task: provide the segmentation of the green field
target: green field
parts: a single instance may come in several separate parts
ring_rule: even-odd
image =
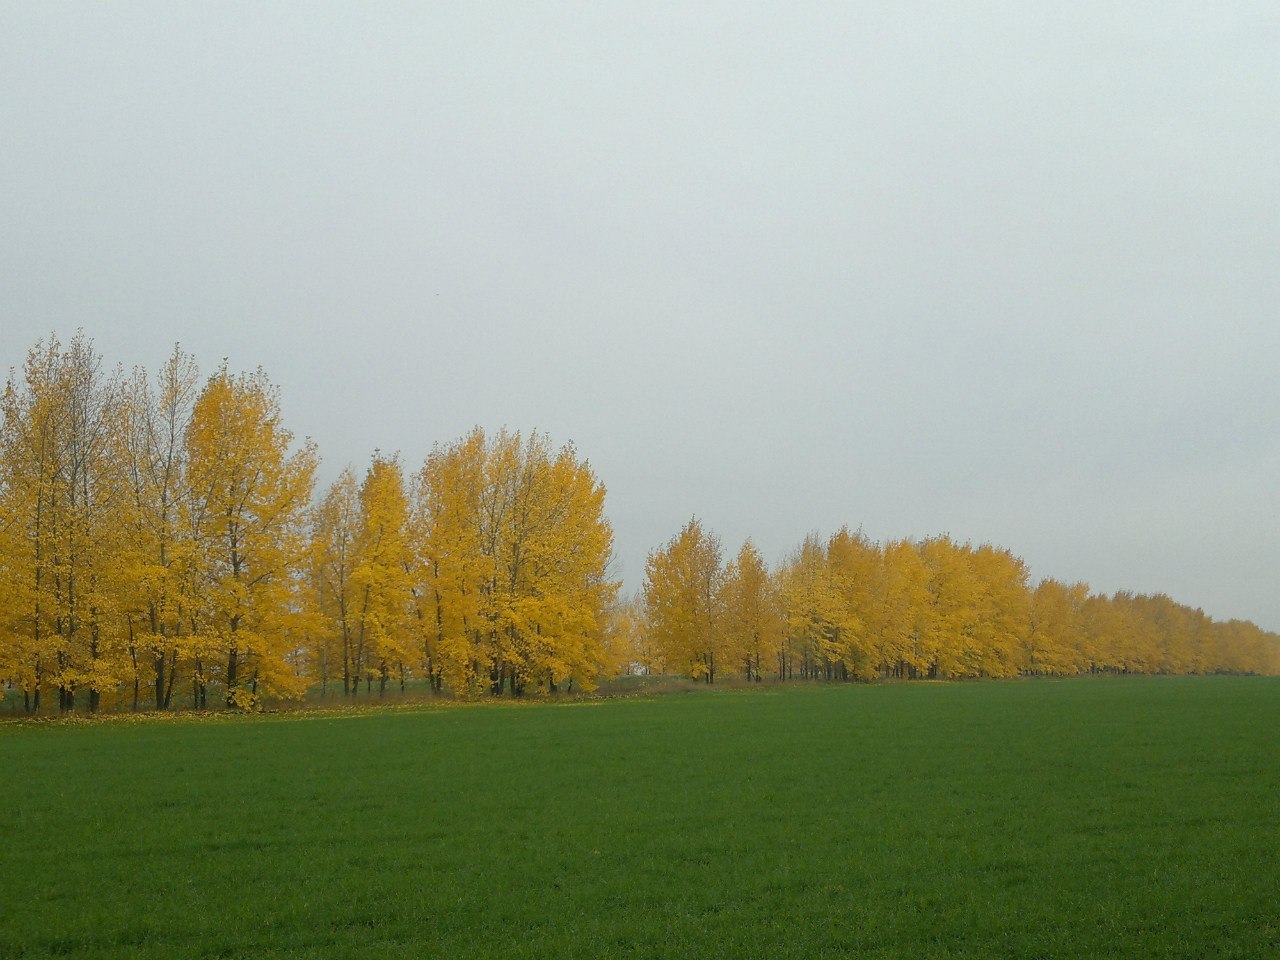
[[[822,957],[1280,957],[1280,679],[1208,677],[773,688],[567,704],[489,705],[328,715],[0,725],[5,800],[0,821],[0,957]]]

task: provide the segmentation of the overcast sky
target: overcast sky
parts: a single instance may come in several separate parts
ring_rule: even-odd
[[[621,576],[638,589],[646,556],[696,513],[734,551],[747,535],[775,562],[809,532],[861,526],[873,540],[936,534],[1012,547],[1041,576],[1155,593],[1280,631],[1280,6],[1258,3],[795,3],[40,3],[0,0],[0,365],[17,366],[38,336],[84,328],[109,361],[157,367],[177,340],[209,371],[225,356],[235,370],[262,366],[281,387],[290,428],[320,443],[324,481],[381,447],[416,467],[431,447],[477,425],[542,431],[577,444],[607,486]]]

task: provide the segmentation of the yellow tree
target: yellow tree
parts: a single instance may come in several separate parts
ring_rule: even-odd
[[[1251,622],[1235,619],[1214,625],[1212,644],[1212,669],[1219,672],[1266,674],[1275,674],[1280,671],[1280,636],[1264,631]]]
[[[1122,604],[1117,601],[1119,595],[1092,594],[1087,600],[1082,610],[1082,629],[1080,641],[1082,656],[1087,662],[1091,673],[1119,673],[1124,672],[1129,645],[1129,626],[1127,613]]]
[[[878,621],[880,657],[888,666],[889,675],[904,679],[928,676],[936,664],[937,613],[929,586],[930,573],[916,545],[906,539],[887,543],[883,551],[881,601]]]
[[[786,616],[788,644],[791,654],[800,656],[800,676],[808,678],[847,679],[851,669],[856,673],[860,665],[857,635],[861,632],[861,624],[852,612],[844,584],[829,562],[824,544],[816,535],[810,535],[801,543],[781,572],[781,585]]]
[[[1029,631],[1030,595],[1027,584],[1028,572],[1024,562],[1007,550],[984,545],[974,550],[966,550],[966,558],[977,586],[977,615],[971,636],[972,656],[976,661],[976,675],[995,677],[1012,677],[1019,673],[1023,665],[1022,655]]]
[[[1156,623],[1148,616],[1149,610],[1145,598],[1128,591],[1119,591],[1111,598],[1119,620],[1117,637],[1119,658],[1123,673],[1152,673],[1157,671],[1160,661],[1160,638]]]
[[[978,638],[981,614],[980,584],[970,559],[968,546],[957,544],[946,536],[926,539],[917,546],[929,572],[930,599],[934,615],[931,619],[932,636],[926,641],[934,656],[930,674],[942,678],[980,676],[983,670],[983,657]]]
[[[487,669],[481,622],[481,600],[490,582],[482,537],[481,518],[487,483],[485,437],[479,428],[457,442],[435,447],[416,476],[412,491],[411,530],[417,579],[413,587],[414,604],[428,677],[437,691],[447,684],[455,693],[473,695],[479,691],[482,673]]]
[[[508,606],[503,616],[508,636],[516,642],[511,675],[512,690],[519,693],[530,680],[554,692],[565,684],[591,688],[606,664],[603,641],[608,609],[616,600],[617,584],[607,574],[612,555],[612,528],[604,513],[605,488],[570,443],[553,452],[546,436],[534,433],[523,445],[520,473],[515,488],[503,558],[506,569]]]
[[[847,614],[857,627],[849,633],[846,644],[846,662],[861,680],[889,674],[895,656],[884,647],[885,583],[883,554],[878,544],[873,543],[860,531],[851,533],[847,527],[841,529],[828,540],[826,551],[828,564],[846,607]]]
[[[353,632],[353,573],[356,561],[356,543],[360,519],[359,485],[351,468],[346,466],[313,511],[311,526],[312,548],[310,555],[311,593],[319,618],[319,625],[313,636],[313,655],[322,695],[326,695],[329,678],[340,670],[344,695],[352,695],[360,673],[355,666],[355,646]]]
[[[1083,629],[1083,611],[1089,588],[1083,583],[1067,585],[1053,579],[1043,579],[1031,594],[1029,609],[1029,621],[1023,658],[1023,669],[1030,674],[1056,674],[1063,675],[1077,673],[1087,666],[1079,656],[1079,638]]]
[[[748,539],[726,569],[722,588],[725,650],[727,654],[748,680],[761,680],[763,667],[767,664],[772,670],[777,664],[785,637],[785,624],[778,588],[755,545]]]
[[[616,595],[616,585],[608,578],[607,567],[612,555],[612,529],[603,513],[605,489],[570,444],[554,452],[547,438],[535,432],[522,442],[520,435],[500,431],[487,445],[486,484],[481,513],[481,539],[487,562],[481,614],[487,639],[491,689],[500,695],[506,686],[519,696],[531,681],[553,692],[562,684],[591,686],[604,665],[605,612]]]
[[[21,380],[9,377],[3,399],[3,432],[0,436],[0,532],[3,536],[0,571],[5,575],[2,594],[5,634],[4,655],[6,676],[22,689],[28,713],[41,710],[43,693],[51,675],[58,647],[51,585],[58,523],[57,514],[61,504],[60,451],[64,416],[59,375],[60,345],[55,340],[48,344],[38,343],[28,354]]]
[[[610,675],[650,675],[663,672],[661,663],[653,649],[643,619],[643,608],[637,597],[632,597],[613,603],[606,613],[606,627],[604,632],[605,672]]]
[[[290,655],[291,622],[299,615],[295,580],[309,565],[306,525],[316,463],[315,449],[309,442],[291,453],[292,435],[282,423],[278,393],[262,372],[233,376],[223,367],[209,379],[196,402],[186,440],[192,492],[191,531],[195,541],[193,619],[205,653],[220,658],[220,665],[197,660],[196,696],[203,704],[205,684],[219,665],[228,706],[251,706],[260,695],[300,696],[307,679],[298,675]]]
[[[188,535],[187,513],[190,503],[185,439],[199,387],[199,373],[192,358],[177,347],[153,380],[139,369],[125,387],[125,428],[118,433],[122,459],[128,472],[126,507],[121,513],[126,535],[120,558],[131,656],[134,665],[135,707],[138,684],[144,672],[152,687],[153,704],[158,711],[170,707],[180,664],[189,658],[188,594],[193,545]]]
[[[554,452],[545,436],[534,433],[526,441],[503,430],[489,438],[478,428],[462,440],[432,452],[414,487],[413,527],[419,580],[414,592],[430,669],[457,691],[475,693],[486,678],[493,693],[522,694],[530,682],[554,692],[562,684],[590,687],[606,661],[603,644],[607,611],[618,589],[606,572],[612,555],[612,530],[604,514],[604,487],[570,444]]]
[[[102,362],[89,339],[79,333],[64,349],[55,337],[37,344],[28,355],[21,383],[10,378],[3,401],[1,516],[5,519],[5,573],[9,589],[10,671],[26,693],[31,710],[39,710],[42,687],[57,688],[60,710],[73,710],[77,689],[87,688],[89,710],[98,710],[102,693],[113,689],[128,669],[115,609],[118,587],[120,531],[117,513],[121,505],[123,473],[111,441],[121,426],[119,377],[102,372]]]
[[[678,666],[692,677],[713,684],[717,668],[717,658],[723,646],[721,603],[721,586],[724,574],[719,540],[714,534],[704,531],[699,520],[694,518],[663,547],[649,553],[646,564],[646,575],[642,593],[646,623],[654,646],[669,666]]]
[[[354,545],[354,563],[349,577],[354,635],[354,674],[357,685],[362,673],[368,689],[376,675],[383,696],[393,667],[397,671],[402,690],[408,668],[416,657],[418,647],[410,621],[411,593],[409,527],[409,505],[400,461],[376,454],[358,493],[359,518]]]

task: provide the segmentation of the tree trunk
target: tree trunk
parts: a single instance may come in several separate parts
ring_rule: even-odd
[[[491,693],[495,696],[502,696],[505,680],[505,665],[496,662],[490,667],[491,689]]]
[[[229,649],[226,676],[226,688],[225,701],[228,708],[235,708],[235,695],[238,679],[237,675],[238,667],[238,651],[234,646]]]
[[[165,691],[166,667],[166,659],[162,651],[156,655],[153,665],[155,673],[154,689],[155,703],[156,710],[164,710],[167,706]]]
[[[207,684],[204,678],[204,673],[201,659],[198,656],[195,661],[195,670],[193,674],[193,693],[194,705],[196,709],[204,709],[207,705]]]
[[[171,655],[167,683],[164,690],[163,709],[168,710],[171,705],[171,699],[176,677],[177,653],[175,649]],[[161,664],[163,667],[163,660]]]
[[[356,686],[356,691],[352,690],[352,677],[350,651],[350,640],[348,631],[344,623],[343,630],[343,691],[344,697],[353,696],[358,690],[358,680]]]

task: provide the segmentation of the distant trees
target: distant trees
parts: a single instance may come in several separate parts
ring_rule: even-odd
[[[1265,672],[1280,671],[1280,638],[1242,620],[1219,623],[1164,596],[1092,595],[1084,584],[1030,583],[1025,563],[1006,549],[938,537],[877,543],[844,528],[826,539],[811,534],[774,570],[749,540],[727,558],[719,539],[695,517],[647,558],[642,591],[624,600],[609,572],[613,532],[604,510],[605,488],[572,444],[555,447],[545,435],[480,430],[436,447],[416,471],[377,451],[362,472],[347,466],[316,498],[317,449],[285,428],[277,389],[263,372],[235,373],[223,365],[206,378],[180,348],[155,372],[107,370],[90,340],[80,333],[65,345],[55,338],[35,344],[0,396],[0,684],[19,693],[25,710],[101,708],[252,707],[263,697],[299,697],[313,684],[351,696],[415,682],[463,696],[590,690],[604,673],[677,672],[709,684],[723,677],[846,680],[1015,676],[1019,674]]]
[[[664,546],[650,554],[642,596],[643,616],[631,636],[636,662],[642,650],[659,649],[665,668],[708,682],[725,671],[756,680],[766,672],[777,678],[832,679],[1008,677],[1031,674],[1273,672],[1280,668],[1280,638],[1246,622],[1215,623],[1201,611],[1181,606],[1165,596],[1091,595],[1084,584],[1065,585],[1049,578],[1031,587],[1025,563],[1006,549],[957,543],[947,536],[876,544],[844,528],[826,540],[809,535],[776,570],[767,571],[749,540],[733,563],[722,565],[718,540],[695,518]]]

